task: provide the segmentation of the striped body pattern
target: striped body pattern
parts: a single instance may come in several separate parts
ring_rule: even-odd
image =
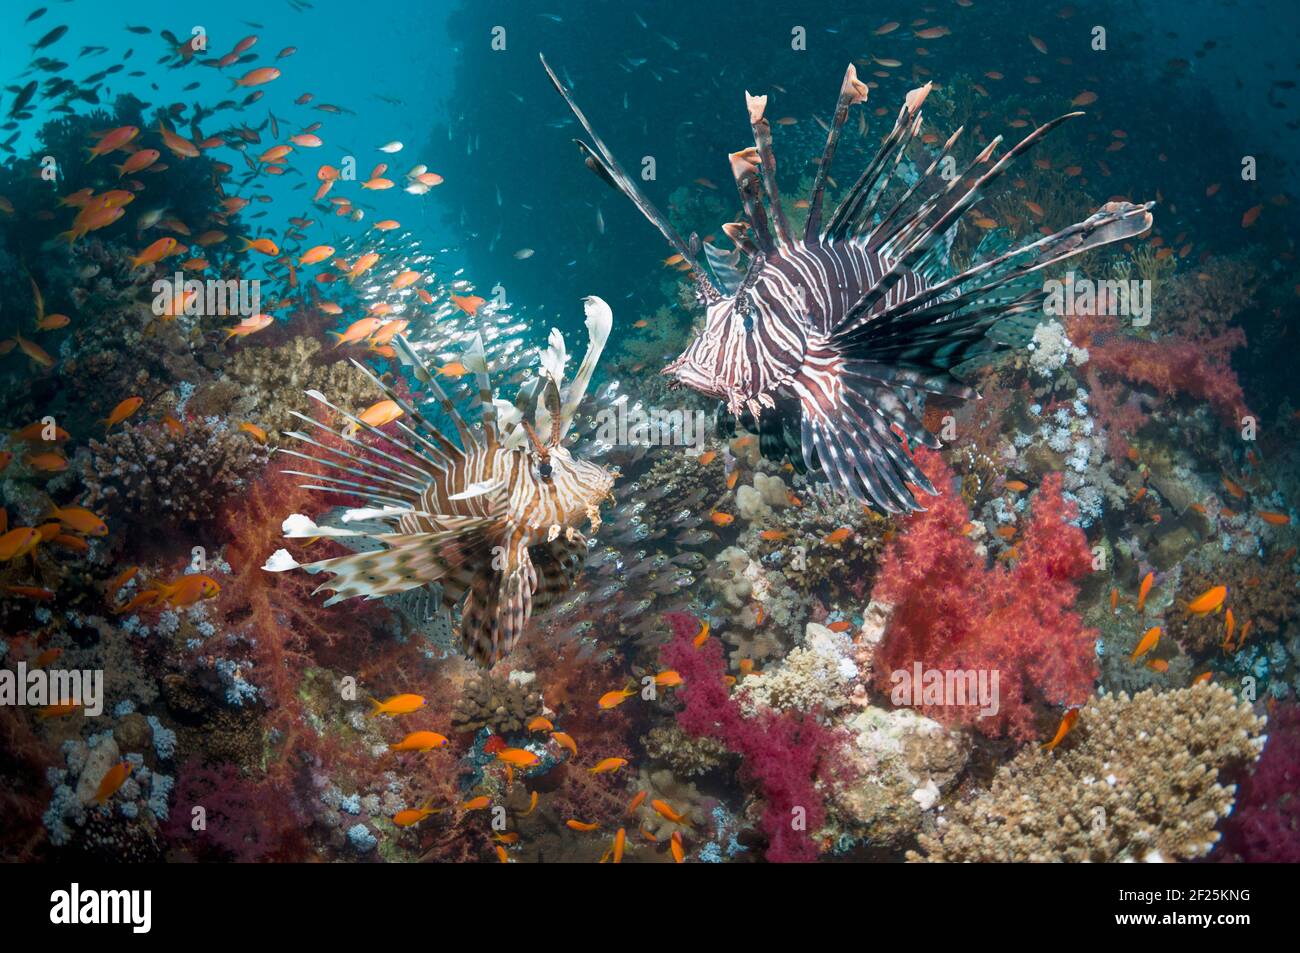
[[[284,471],[313,480],[302,487],[353,497],[360,505],[342,513],[343,526],[325,526],[297,513],[284,520],[286,538],[327,536],[381,547],[301,565],[282,549],[263,567],[271,571],[302,569],[333,574],[316,590],[333,592],[326,605],[354,597],[381,598],[436,584],[445,610],[461,609],[461,637],[468,654],[487,666],[508,654],[524,633],[531,615],[548,607],[574,584],[586,561],[587,539],[579,528],[588,521],[593,532],[600,526],[599,505],[610,496],[615,475],[603,467],[576,457],[562,444],[613,325],[609,307],[597,297],[586,299],[589,348],[574,380],[565,386],[566,355],[562,335],[553,329],[540,375],[523,388],[514,404],[494,398],[480,338],[476,339],[463,361],[477,379],[480,426],[470,427],[405,337],[396,340],[398,354],[454,424],[459,442],[453,442],[408,402],[359,364],[355,365],[404,410],[396,436],[375,428],[311,391],[308,395],[356,430],[336,429],[303,414],[294,414],[316,432],[291,432],[309,451],[280,451],[317,464],[317,471]],[[358,528],[378,523],[384,530]]]
[[[1082,222],[973,264],[958,274],[947,274],[947,252],[960,221],[1013,161],[1060,124],[1083,113],[1069,113],[1040,126],[1000,157],[998,135],[954,173],[939,161],[954,158],[960,127],[928,160],[920,141],[921,109],[932,84],[911,90],[875,156],[827,217],[822,202],[840,134],[851,109],[866,102],[868,91],[852,64],[846,70],[810,197],[802,235],[795,235],[782,206],[765,96],[745,95],[754,144],[729,156],[744,219],[721,226],[733,246],[729,251],[681,236],[627,175],[543,58],[543,67],[591,141],[576,141],[588,168],[632,201],[682,257],[706,313],[703,326],[681,356],[663,369],[673,382],[718,398],[734,421],[758,434],[762,453],[827,481],[840,493],[886,512],[921,510],[915,493],[936,491],[910,457],[909,447],[941,445],[921,424],[919,408],[928,394],[968,400],[979,396],[955,374],[963,364],[1006,345],[996,327],[1007,318],[1041,312],[1046,295],[1039,272],[1077,254],[1138,235],[1151,227],[1150,203],[1109,202]]]

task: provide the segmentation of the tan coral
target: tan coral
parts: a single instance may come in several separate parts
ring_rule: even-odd
[[[934,834],[919,837],[923,853],[909,852],[910,861],[1009,862],[1091,862],[1181,860],[1206,856],[1219,838],[1214,825],[1232,809],[1236,788],[1220,781],[1220,773],[1243,768],[1259,757],[1265,721],[1223,687],[1208,684],[1159,694],[1149,690],[1130,698],[1122,693],[1092,700],[1082,711],[1073,730],[1054,752],[1030,745],[997,771],[990,789],[969,802],[951,804]]]

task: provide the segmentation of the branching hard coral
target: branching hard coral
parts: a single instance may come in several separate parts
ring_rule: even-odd
[[[1072,508],[1061,498],[1061,475],[1051,474],[1042,482],[1016,548],[1019,554],[1010,570],[1003,565],[988,566],[964,534],[970,518],[964,504],[952,489],[952,475],[937,454],[922,450],[915,458],[942,495],[926,501],[928,509],[905,520],[905,529],[887,551],[873,598],[893,605],[893,616],[874,662],[879,689],[889,693],[895,672],[911,672],[917,662],[924,669],[998,672],[1000,709],[987,717],[978,717],[978,706],[921,705],[922,712],[940,721],[972,723],[985,734],[1027,740],[1036,736],[1037,702],[1060,707],[1080,705],[1091,692],[1096,675],[1094,652],[1095,633],[1085,628],[1074,608],[1078,580],[1091,570],[1091,555],[1082,531],[1067,524]]]
[[[323,350],[322,342],[314,338],[300,336],[275,347],[244,347],[237,351],[225,368],[226,375],[239,387],[228,413],[241,420],[250,420],[267,430],[297,429],[298,425],[289,411],[301,410],[303,391],[314,389],[328,395],[336,405],[356,413],[378,400],[381,395],[338,351]],[[202,410],[202,394],[198,406]]]
[[[701,775],[720,768],[729,762],[732,754],[723,743],[707,736],[693,737],[687,735],[674,724],[654,727],[642,740],[646,754],[652,759],[666,763],[675,774],[687,777]]]
[[[201,418],[188,421],[183,432],[177,435],[161,424],[147,422],[114,431],[101,441],[91,440],[88,457],[82,462],[89,507],[103,510],[122,521],[146,526],[152,534],[164,528],[189,528],[217,517],[226,498],[244,486],[266,464],[267,452],[248,437],[219,421]]]
[[[1160,693],[1149,690],[1132,697],[1122,694],[1092,699],[1081,711],[1075,727],[1054,752],[1032,745],[997,770],[991,788],[971,801],[952,803],[934,834],[920,836],[921,854],[909,853],[908,860],[979,862],[1097,862],[1194,859],[1208,854],[1220,837],[1214,825],[1231,810],[1236,789],[1225,778],[1251,764],[1260,754],[1264,721],[1229,691],[1213,684]]]

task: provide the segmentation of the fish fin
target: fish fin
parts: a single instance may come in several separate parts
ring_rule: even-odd
[[[466,653],[482,666],[489,667],[509,653],[523,634],[532,612],[532,601],[538,578],[527,547],[519,543],[493,554],[492,560],[480,566],[471,583],[462,612],[461,639]],[[504,559],[504,566],[494,566],[500,559]]]
[[[441,387],[429,367],[416,352],[405,335],[398,335],[392,340],[401,363],[410,367],[417,380],[426,386],[452,421],[463,448],[467,450],[478,442],[472,433],[453,402]]]
[[[772,145],[770,124],[763,115],[767,100],[767,96],[755,97],[746,92],[746,103],[749,113],[757,151],[759,156],[759,181],[762,187],[762,194],[769,207],[771,220],[776,230],[777,241],[783,246],[793,245],[790,227],[783,210],[777,181],[776,160]]]
[[[499,446],[500,442],[497,426],[497,412],[493,397],[492,386],[482,334],[477,332],[472,337],[464,353],[463,362],[468,371],[474,374],[477,388],[474,398],[482,428],[482,439],[476,441],[491,449]]]
[[[823,154],[819,163],[810,200],[809,213],[805,224],[804,241],[809,243],[817,239],[820,229],[825,186],[844,123],[851,105],[867,102],[868,90],[857,78],[855,65],[850,63],[846,71],[837,100],[836,108]]]
[[[560,411],[560,422],[559,439],[563,438],[571,427],[573,418],[585,394],[612,329],[613,317],[611,307],[598,296],[589,296],[584,299],[585,325],[588,332],[588,348],[573,380],[563,391],[563,404]],[[555,385],[560,386],[561,382],[557,380]]]
[[[551,81],[592,141],[594,148],[582,142],[578,143],[592,169],[634,203],[646,219],[655,225],[668,242],[690,264],[692,273],[698,287],[708,295],[716,297],[719,293],[708,275],[699,265],[686,242],[622,168],[597,134],[543,56],[539,55],[542,65]]]
[[[1138,235],[1152,227],[1151,204],[1135,205],[1125,202],[1110,202],[1087,219],[1022,247],[1011,249],[928,288],[921,289],[894,303],[879,307],[886,299],[877,291],[884,279],[866,293],[834,328],[830,340],[839,349],[864,345],[873,340],[880,344],[886,335],[904,335],[928,326],[934,334],[942,334],[945,327],[956,327],[955,316],[966,309],[994,319],[1039,308],[1048,293],[1039,285],[1022,284],[1022,279],[1064,260],[1102,246]],[[1005,290],[1014,287],[1029,288],[1025,293],[1012,297]],[[936,242],[939,234],[932,228],[929,233]]]
[[[740,251],[737,246],[729,253],[705,241],[704,246],[705,258],[723,293],[728,296],[734,295],[741,285],[745,273],[740,264]]]
[[[466,566],[490,565],[492,544],[500,535],[502,527],[499,520],[488,518],[439,516],[436,520],[445,528],[433,532],[398,534],[376,534],[362,537],[383,542],[385,549],[361,552],[303,564],[302,568],[313,574],[324,572],[333,574],[329,580],[316,588],[315,592],[328,591],[334,593],[324,604],[328,606],[347,599],[363,596],[368,599],[376,599],[442,580]]]
[[[826,238],[847,234],[849,226],[878,186],[882,189],[889,176],[886,167],[891,155],[895,156],[894,166],[919,128],[920,108],[933,85],[928,83],[910,91],[907,95],[892,130],[882,142],[876,154],[833,212],[824,234]],[[819,237],[815,230],[808,230],[804,240],[811,241]]]
[[[548,543],[531,547],[529,551],[536,576],[535,590],[532,599],[532,613],[541,613],[554,604],[574,586],[584,567],[587,553],[586,538],[576,533],[574,540],[570,541],[563,535]]]

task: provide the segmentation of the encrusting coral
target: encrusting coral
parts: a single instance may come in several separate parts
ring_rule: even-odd
[[[1091,700],[1080,712],[1077,724],[1054,751],[1030,745],[997,771],[990,789],[969,802],[950,805],[934,834],[918,838],[923,853],[910,852],[908,860],[976,862],[1088,862],[1184,860],[1206,856],[1220,837],[1214,825],[1231,811],[1236,789],[1225,777],[1250,765],[1261,753],[1265,721],[1223,687],[1205,684],[1163,693],[1147,690],[1131,698],[1124,693]]]
[[[540,693],[506,676],[483,673],[472,678],[465,684],[461,698],[453,706],[451,712],[452,726],[461,731],[477,730],[488,726],[495,735],[508,735],[518,733],[524,730],[529,720],[542,712],[542,698]]]

